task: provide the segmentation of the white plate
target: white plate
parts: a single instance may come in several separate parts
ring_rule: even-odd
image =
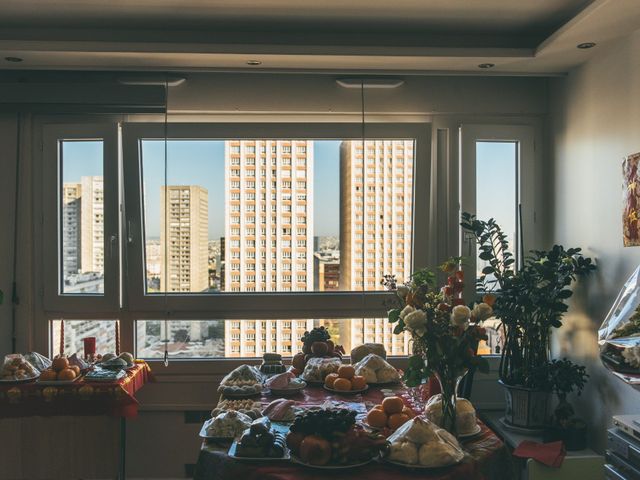
[[[233,442],[235,439],[235,437],[221,437],[208,435],[207,430],[208,425],[214,420],[210,419],[203,423],[203,425],[198,435],[202,438],[209,440],[224,442]]]
[[[303,385],[296,388],[280,389],[275,389],[271,388],[269,389],[271,394],[277,396],[289,396],[294,395],[300,392],[305,388],[307,387],[307,383],[305,381]]]
[[[281,457],[252,457],[236,456],[236,450],[238,443],[237,441],[234,441],[231,446],[228,452],[228,456],[239,461],[246,461],[251,462],[260,461],[258,462],[280,461],[284,460],[286,461],[290,460],[290,454],[289,449],[285,447],[284,451],[284,455]]]
[[[452,464],[443,465],[436,467],[429,466],[425,466],[418,464],[407,464],[395,461],[385,458],[383,462],[409,469],[420,469],[424,470],[428,469],[430,470],[449,467],[455,465],[461,462],[450,463]]]
[[[78,375],[72,380],[42,380],[38,379],[37,383],[38,385],[49,386],[67,385],[72,384],[79,380],[83,375]]]
[[[247,393],[225,393],[224,390],[219,393],[226,399],[245,399],[253,397],[260,396],[262,393],[262,391]]]
[[[324,389],[332,393],[342,395],[354,395],[366,392],[370,386],[366,385],[364,389],[356,390],[351,390],[347,391],[337,390],[330,388],[325,385],[324,384]]]
[[[291,462],[299,464],[311,468],[317,469],[332,470],[342,470],[355,468],[363,466],[368,464],[375,460],[376,457],[370,459],[364,462],[354,464],[342,465],[314,465],[306,463],[301,460],[295,456],[291,454]]]
[[[25,379],[0,379],[0,384],[17,384],[28,383],[36,380],[40,377],[38,376],[34,377],[30,377]]]
[[[314,386],[320,386],[324,385],[324,381],[309,380],[304,377],[301,374],[298,378],[302,379],[304,381],[309,385]]]
[[[474,437],[479,434],[482,430],[481,426],[477,423],[476,426],[473,430],[473,431],[463,435],[464,434],[460,434],[459,433],[458,438],[462,439],[466,439]]]

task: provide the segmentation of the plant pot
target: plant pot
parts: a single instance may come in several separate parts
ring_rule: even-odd
[[[509,425],[520,429],[537,430],[542,430],[547,423],[547,414],[550,392],[546,391],[536,390],[524,387],[508,385],[501,380],[498,381],[505,389],[505,393],[506,407],[504,420]]]
[[[579,425],[577,426],[570,426],[566,428],[554,426],[545,428],[543,435],[543,442],[546,443],[556,441],[563,441],[566,451],[573,451],[587,449],[587,429],[586,425]]]

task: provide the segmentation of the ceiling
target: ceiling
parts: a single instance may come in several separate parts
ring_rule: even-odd
[[[561,74],[582,62],[597,49],[640,27],[640,0],[324,0],[313,3],[287,0],[3,0],[0,4],[0,69],[133,70],[234,70],[354,72],[525,74]],[[576,49],[576,44],[595,41],[599,46],[589,51]],[[493,63],[495,67],[487,71],[478,69],[479,63]],[[23,62],[9,63],[4,57],[19,57]],[[247,60],[259,60],[261,65],[248,66]]]

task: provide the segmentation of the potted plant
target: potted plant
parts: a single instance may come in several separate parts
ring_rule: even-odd
[[[388,321],[395,325],[393,334],[409,333],[411,337],[412,353],[408,361],[408,366],[404,373],[404,380],[408,387],[415,387],[424,383],[433,375],[439,380],[442,397],[442,427],[456,436],[456,392],[460,381],[469,369],[476,369],[488,373],[488,363],[486,359],[476,355],[478,342],[482,339],[487,340],[485,329],[479,326],[479,322],[490,317],[492,313],[491,306],[485,303],[478,304],[472,309],[465,305],[462,298],[463,282],[463,273],[460,267],[460,258],[454,258],[442,265],[441,269],[448,273],[447,284],[439,289],[435,288],[435,274],[427,269],[416,271],[407,283],[398,286],[394,276],[386,276],[382,283],[390,290],[397,291],[394,308],[388,311]]]
[[[568,308],[566,302],[572,295],[571,285],[577,278],[585,276],[595,269],[591,259],[582,255],[580,248],[565,248],[555,244],[550,251],[533,250],[519,268],[515,269],[515,259],[509,248],[507,238],[495,220],[481,221],[471,214],[463,213],[461,227],[475,236],[478,245],[479,259],[486,262],[481,275],[477,282],[478,290],[497,295],[493,306],[495,317],[500,320],[504,340],[499,369],[500,383],[505,387],[506,403],[505,422],[510,425],[531,430],[541,430],[546,423],[548,401],[550,393],[548,381],[539,375],[537,369],[548,364],[550,360],[549,342],[552,329],[562,326],[562,317]]]

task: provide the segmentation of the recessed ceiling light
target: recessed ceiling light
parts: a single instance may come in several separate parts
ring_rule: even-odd
[[[482,69],[489,69],[494,67],[496,65],[492,63],[483,63],[478,65],[478,67]]]
[[[7,57],[5,57],[5,61],[9,62],[18,63],[23,61],[23,59],[19,57],[15,57],[9,56]]]
[[[247,65],[252,66],[258,66],[262,64],[262,62],[258,60],[250,60],[246,62]]]
[[[581,43],[577,45],[577,48],[580,49],[588,49],[592,48],[596,46],[596,43],[592,42],[584,42],[586,43]]]

